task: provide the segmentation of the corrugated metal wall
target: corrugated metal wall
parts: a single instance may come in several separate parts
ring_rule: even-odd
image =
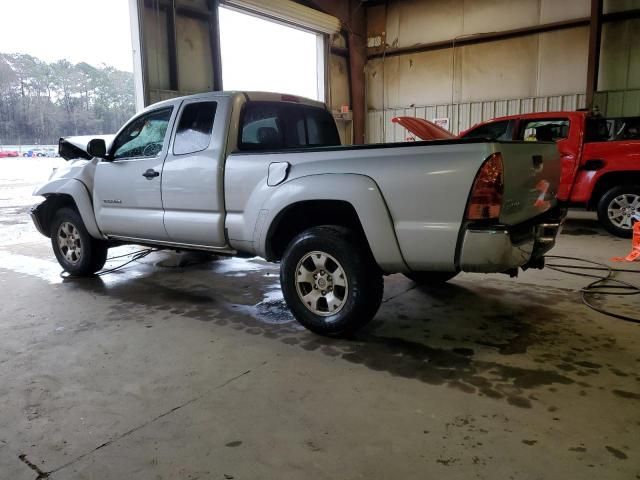
[[[581,93],[563,95],[473,102],[453,104],[418,106],[380,110],[369,110],[367,120],[367,143],[396,142],[406,141],[410,135],[403,127],[391,122],[392,118],[398,116],[410,116],[422,118],[432,121],[436,118],[449,118],[449,129],[456,134],[482,121],[501,116],[523,113],[566,110],[570,111],[585,107],[585,95]]]
[[[596,93],[594,102],[602,114],[608,116],[636,116],[640,115],[640,88],[633,90],[605,91]]]

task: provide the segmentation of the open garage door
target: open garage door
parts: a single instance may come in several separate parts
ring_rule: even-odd
[[[219,13],[223,84],[225,90],[270,91],[298,95],[318,100],[325,101],[325,35],[293,27],[288,24],[265,19],[265,17],[221,6]]]
[[[223,0],[220,3],[229,7],[233,7],[277,21],[287,23],[293,26],[324,34],[330,34],[337,33],[340,29],[340,23],[337,18],[288,0]]]
[[[227,0],[219,2],[215,0],[130,0],[137,108],[165,99],[198,92],[226,89],[255,89],[283,91],[325,100],[325,64],[327,55],[326,36],[339,30],[341,25],[337,18],[287,0]],[[258,26],[270,33],[260,38],[252,38],[249,25],[259,20]],[[221,35],[225,28],[221,21],[232,23],[226,31],[227,43]],[[296,39],[279,44],[277,39],[287,37]],[[226,63],[221,59],[221,43],[225,50]],[[275,26],[281,30],[281,35],[274,35]],[[228,79],[230,85],[224,85],[224,79]],[[264,68],[265,62],[271,67]]]

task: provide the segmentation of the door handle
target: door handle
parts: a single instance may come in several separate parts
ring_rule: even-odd
[[[541,170],[543,166],[543,159],[542,155],[533,155],[532,158],[533,167],[537,172],[537,170]]]
[[[141,175],[150,180],[160,175],[160,173],[152,169],[148,169]]]

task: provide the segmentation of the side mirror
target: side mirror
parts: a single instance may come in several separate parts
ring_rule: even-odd
[[[87,153],[92,157],[105,158],[107,154],[106,149],[106,144],[104,139],[93,139],[88,142],[87,147]]]

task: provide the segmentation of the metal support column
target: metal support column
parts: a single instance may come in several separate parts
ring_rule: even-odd
[[[587,108],[592,109],[597,86],[599,71],[600,52],[602,24],[603,0],[591,0],[591,12],[589,38],[588,63],[587,74],[586,101]]]
[[[220,39],[219,16],[219,0],[210,0],[209,6],[211,14],[209,22],[209,27],[212,57],[213,79],[213,91],[223,91],[222,69]]]

